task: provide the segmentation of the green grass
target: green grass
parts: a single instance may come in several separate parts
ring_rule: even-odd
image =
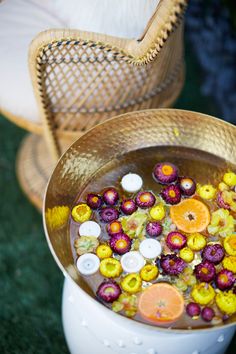
[[[0,212],[0,354],[29,354],[34,353],[41,354],[68,354],[63,334],[61,322],[61,298],[63,278],[49,251],[44,235],[41,216],[24,196],[18,184],[15,172],[15,160],[19,145],[25,133],[19,128],[15,126],[0,116],[0,201],[1,205]],[[199,89],[201,81],[199,73],[199,68],[187,43],[187,80],[181,96],[175,106],[179,108],[189,109],[215,115],[219,114],[213,103],[202,96]],[[227,353],[231,354],[235,353],[236,341],[234,339]]]

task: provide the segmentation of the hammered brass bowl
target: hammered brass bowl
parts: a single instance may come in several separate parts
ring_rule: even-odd
[[[48,244],[58,265],[65,275],[69,276],[90,296],[94,297],[79,274],[74,264],[71,248],[68,223],[69,215],[76,196],[92,179],[95,173],[110,161],[118,161],[119,157],[129,152],[143,148],[161,146],[178,146],[196,149],[213,154],[230,162],[236,166],[236,127],[218,119],[201,113],[171,109],[159,109],[157,110],[147,110],[129,113],[111,119],[97,126],[78,139],[64,154],[59,161],[51,177],[47,187],[44,203],[44,221]],[[223,324],[228,327],[236,322],[235,315]]]

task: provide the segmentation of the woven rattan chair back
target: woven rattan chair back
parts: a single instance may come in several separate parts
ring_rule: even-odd
[[[40,33],[33,41],[30,48],[30,67],[34,88],[42,119],[46,139],[53,157],[57,159],[61,155],[63,138],[69,138],[69,143],[90,128],[110,117],[131,111],[167,106],[171,105],[181,90],[184,76],[182,31],[183,25],[183,13],[186,6],[186,0],[163,0],[159,4],[155,13],[149,23],[145,32],[140,40],[131,40],[75,30],[53,30]]]

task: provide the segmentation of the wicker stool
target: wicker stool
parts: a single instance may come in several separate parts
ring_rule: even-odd
[[[32,202],[41,208],[44,189],[53,166],[64,150],[68,146],[83,133],[95,125],[113,116],[127,112],[150,108],[165,107],[171,106],[180,93],[184,80],[183,41],[183,15],[186,5],[186,0],[166,0],[160,2],[155,13],[149,22],[144,35],[139,41],[74,30],[50,30],[40,33],[31,44],[29,59],[31,75],[42,122],[43,138],[46,143],[35,137],[26,138],[19,152],[17,162],[17,170],[21,186]]]

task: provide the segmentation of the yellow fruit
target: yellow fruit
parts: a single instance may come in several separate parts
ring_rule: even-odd
[[[77,205],[72,209],[72,215],[73,219],[77,222],[82,223],[90,219],[92,212],[91,208],[86,204],[82,203]]]
[[[223,177],[223,180],[227,185],[231,187],[236,185],[236,174],[234,172],[230,171],[230,172],[225,173]]]
[[[195,285],[192,290],[191,295],[195,302],[199,303],[201,305],[206,305],[210,303],[214,298],[215,296],[215,292],[213,288],[210,284],[206,283],[201,283],[196,285]]]
[[[189,235],[187,240],[187,244],[190,249],[194,251],[199,251],[205,247],[206,245],[206,240],[204,236],[202,234],[198,233],[194,233]]]
[[[141,279],[148,282],[153,280],[157,277],[159,272],[157,267],[156,266],[151,264],[147,264],[141,269],[140,273]]]
[[[96,252],[97,256],[101,259],[103,259],[111,257],[113,252],[112,253],[112,249],[109,246],[105,244],[102,244],[97,247]]]
[[[187,247],[185,247],[179,251],[181,252],[179,254],[181,259],[182,258],[185,262],[189,263],[192,262],[193,258],[194,260],[194,255],[193,251],[189,248]]]
[[[162,204],[158,204],[160,205],[157,205],[151,208],[151,211],[150,209],[149,213],[152,219],[157,220],[162,220],[165,216],[165,209],[163,205]]]

